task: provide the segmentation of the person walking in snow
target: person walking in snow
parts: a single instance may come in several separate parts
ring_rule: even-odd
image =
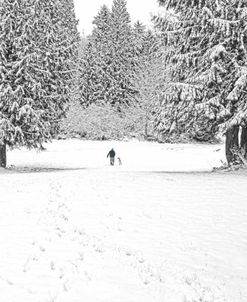
[[[110,157],[110,165],[114,165],[115,160],[115,156],[116,154],[113,148],[108,152],[107,157],[107,158]]]

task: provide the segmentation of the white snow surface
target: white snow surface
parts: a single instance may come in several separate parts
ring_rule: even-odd
[[[139,142],[93,142],[74,140],[56,141],[46,146],[47,150],[43,152],[30,151],[23,149],[8,152],[9,170],[0,170],[0,302],[189,302],[247,302],[247,198],[245,173],[211,172],[213,167],[220,166],[225,159],[223,145],[173,145]],[[106,155],[113,146],[124,165],[111,167]]]

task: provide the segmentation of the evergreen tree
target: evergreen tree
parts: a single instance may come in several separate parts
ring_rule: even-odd
[[[13,146],[26,146],[30,148],[40,148],[43,142],[50,140],[56,131],[58,122],[65,111],[65,106],[69,99],[74,77],[73,68],[77,50],[77,40],[76,23],[73,13],[73,6],[71,1],[55,1],[49,0],[45,1],[37,0],[7,0],[0,3],[0,65],[1,71],[0,78],[0,142],[1,146],[0,159],[1,166],[6,166],[6,145]]]
[[[108,92],[110,84],[109,73],[109,67],[112,62],[112,59],[110,53],[109,41],[110,21],[110,12],[108,8],[104,4],[101,8],[97,16],[94,18],[93,23],[95,26],[93,30],[92,34],[89,38],[89,41],[86,47],[82,58],[81,71],[80,88],[81,86],[81,102],[85,107],[92,103],[102,102],[105,103],[110,103]]]
[[[124,0],[114,0],[112,5],[111,22],[111,30],[110,35],[111,49],[112,63],[110,72],[111,74],[111,81],[110,97],[113,104],[129,104],[131,98],[136,92],[132,87],[131,82],[134,70],[135,64],[135,60],[134,41],[132,32],[130,16],[127,10],[127,2]]]
[[[171,66],[170,75],[172,80],[165,93],[163,104],[171,104],[171,108],[177,103],[178,112],[182,115],[184,122],[190,126],[197,122],[200,117],[204,116],[202,122],[206,120],[211,125],[219,125],[227,131],[226,155],[229,163],[235,160],[231,148],[238,144],[234,128],[238,129],[240,124],[246,127],[246,56],[246,2],[241,0],[228,1],[224,0],[218,1],[188,1],[162,0],[158,1],[168,10],[172,10],[174,17],[171,23],[167,17],[162,20],[157,19],[164,35],[167,45],[172,47],[167,56],[167,61]]]
[[[104,5],[94,19],[93,23],[95,26],[91,36],[89,38],[89,42],[82,61],[81,78],[82,104],[86,105],[97,102],[110,104],[118,106],[122,104],[128,104],[132,95],[134,92],[132,88],[131,81],[135,64],[135,56],[132,29],[130,23],[130,17],[126,5],[126,1],[122,0],[114,0],[111,12]]]
[[[144,54],[144,48],[146,37],[146,29],[145,25],[144,25],[139,21],[138,21],[134,24],[133,31],[133,36],[135,52],[137,56],[138,59],[139,55]]]
[[[190,137],[202,140],[207,140],[216,134],[216,125],[213,121],[215,115],[207,115],[204,110],[200,110],[200,114],[196,108],[196,104],[200,101],[202,93],[202,87],[197,82],[193,83],[190,79],[190,75],[195,72],[194,66],[190,63],[188,63],[186,54],[189,47],[193,47],[192,39],[193,35],[187,34],[181,30],[181,26],[189,26],[181,23],[186,20],[181,13],[181,22],[178,16],[174,11],[163,11],[163,13],[154,18],[155,26],[159,32],[164,51],[164,62],[166,69],[164,81],[165,84],[159,108],[159,114],[157,115],[155,127],[159,135],[161,140],[176,140],[185,135]],[[190,17],[188,20],[192,24],[197,21],[192,19],[188,6],[184,4],[184,13],[189,13]]]
[[[79,80],[80,100],[81,104],[86,107],[93,103],[97,101],[97,83],[99,82],[97,72],[97,68],[95,62],[96,52],[93,44],[90,40],[86,45],[84,51],[81,58],[80,59]]]

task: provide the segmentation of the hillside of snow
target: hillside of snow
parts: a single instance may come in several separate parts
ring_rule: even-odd
[[[9,169],[0,171],[0,301],[7,302],[163,302],[247,302],[247,204],[246,175],[242,173],[217,172],[211,173],[213,167],[220,166],[225,161],[223,145],[174,145],[139,142],[94,142],[70,140],[68,141],[56,141],[46,145],[47,150],[43,152],[29,151],[24,149],[8,151],[8,163]],[[113,146],[124,165],[111,167],[106,156]]]

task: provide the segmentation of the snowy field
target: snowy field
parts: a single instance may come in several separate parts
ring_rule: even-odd
[[[38,153],[34,151],[18,150],[8,152],[8,170],[0,170],[0,302],[247,302],[247,204],[246,173],[211,172],[213,167],[219,166],[225,161],[223,145],[164,145],[153,143],[129,142],[90,142],[71,140],[69,141],[56,141],[46,146],[48,151]],[[117,155],[121,157],[123,165],[110,167],[106,155],[111,147],[115,148]]]

